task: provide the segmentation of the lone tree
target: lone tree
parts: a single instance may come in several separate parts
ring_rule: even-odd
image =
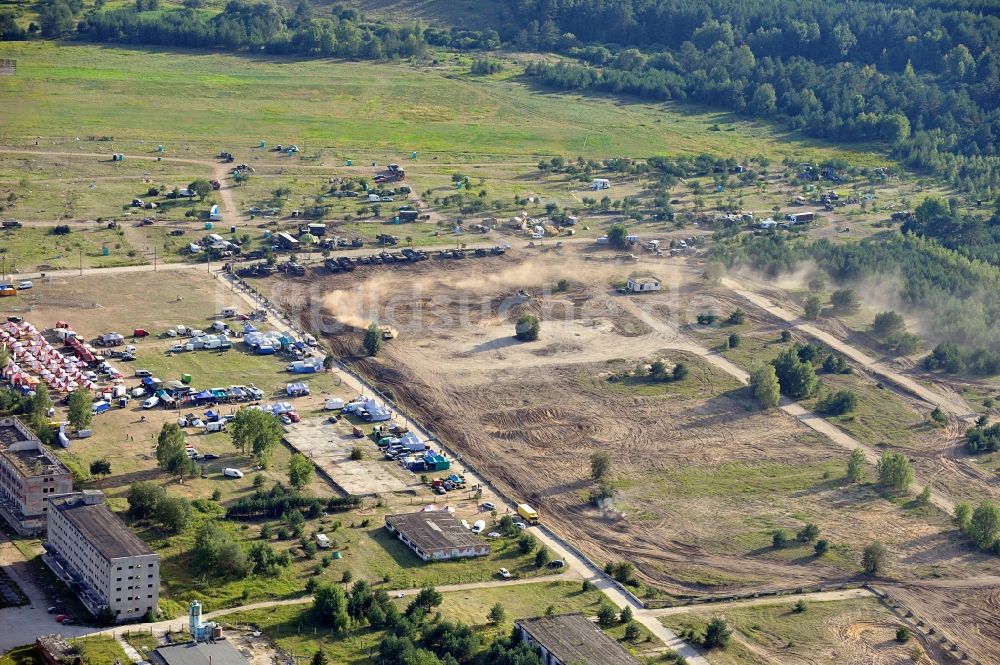
[[[591,456],[591,478],[596,482],[600,482],[606,479],[610,474],[612,470],[612,461],[609,454],[602,451],[596,451]]]
[[[908,459],[901,453],[888,452],[881,457],[877,465],[880,483],[899,492],[907,491],[914,478],[913,469]]]
[[[165,423],[158,436],[156,447],[156,455],[159,466],[170,474],[182,480],[184,476],[193,475],[196,464],[187,454],[185,448],[185,440],[183,432],[176,423]]]
[[[780,398],[780,387],[774,367],[769,364],[757,364],[751,368],[750,377],[750,387],[753,395],[763,409],[767,410],[777,406]]]
[[[838,312],[849,313],[855,313],[860,307],[860,301],[855,291],[849,288],[835,290],[831,295],[831,303]]]
[[[189,184],[189,189],[203,201],[212,191],[212,185],[206,178],[197,178]]]
[[[68,421],[74,430],[79,431],[86,428],[91,423],[93,415],[91,394],[85,388],[79,388],[70,394],[69,398],[68,415]]]
[[[850,483],[858,483],[862,481],[864,477],[865,463],[866,459],[863,451],[860,447],[854,449],[850,456],[847,469],[847,477]]]
[[[879,541],[875,541],[866,547],[863,552],[862,561],[862,566],[865,573],[869,575],[875,576],[883,574],[888,565],[888,551],[884,544]]]
[[[366,352],[370,357],[377,356],[380,351],[382,343],[382,335],[376,323],[372,322],[367,329],[363,341],[363,345]]]
[[[818,319],[822,311],[822,301],[819,295],[811,294],[803,301],[804,317],[808,320],[813,320]]]
[[[521,341],[534,341],[538,339],[540,332],[540,321],[536,316],[529,314],[525,314],[518,319],[515,326],[515,337]]]
[[[288,472],[290,485],[296,489],[302,489],[311,481],[314,470],[312,462],[301,453],[296,453],[290,458]]]
[[[725,649],[728,645],[732,635],[732,631],[725,619],[718,617],[714,617],[709,623],[707,627],[703,643],[705,647],[709,649],[716,648]]]
[[[617,223],[610,226],[607,236],[609,245],[615,249],[625,249],[628,243],[627,239],[628,233],[628,228],[623,224]]]
[[[872,326],[872,333],[876,336],[884,339],[888,336],[905,332],[905,322],[902,316],[896,312],[891,310],[877,314],[874,318]]]
[[[506,617],[506,612],[504,606],[499,602],[492,606],[487,616],[487,618],[490,623],[495,625],[503,623]]]
[[[92,461],[89,468],[91,475],[100,476],[102,479],[111,473],[111,464],[107,459],[103,458]]]
[[[280,441],[282,433],[281,423],[273,414],[258,410],[246,408],[239,410],[230,424],[230,429],[234,446],[245,454],[249,451],[261,466],[266,467],[270,454]]]

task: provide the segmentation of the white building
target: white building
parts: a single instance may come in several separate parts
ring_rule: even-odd
[[[46,448],[30,429],[16,417],[0,417],[0,513],[20,535],[42,532],[46,527],[47,498],[72,492],[72,474],[66,466]]]
[[[384,516],[386,529],[412,550],[424,561],[438,561],[459,558],[486,556],[490,551],[490,545],[468,530],[451,512],[441,511],[419,512]]]
[[[105,505],[103,492],[95,490],[85,491],[49,501],[47,538],[43,558],[48,566],[75,591],[88,610],[95,614],[105,606],[114,611],[119,622],[140,619],[150,612],[156,613],[158,606],[159,574],[160,559]]]
[[[661,282],[658,278],[652,277],[629,277],[626,287],[628,291],[635,293],[661,291]]]

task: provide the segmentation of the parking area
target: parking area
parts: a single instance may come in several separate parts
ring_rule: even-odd
[[[324,418],[305,419],[300,422],[286,427],[285,439],[296,449],[308,457],[344,491],[353,495],[366,496],[420,488],[419,478],[400,468],[395,463],[381,460],[370,440],[356,438],[349,432],[345,433],[341,427],[328,423]],[[351,454],[354,447],[360,447],[365,453],[365,459],[351,460]]]

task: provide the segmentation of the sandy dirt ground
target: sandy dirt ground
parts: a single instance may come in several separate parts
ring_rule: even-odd
[[[791,496],[686,494],[656,491],[677,467],[714,468],[725,464],[813,466],[840,463],[845,453],[787,414],[754,410],[740,384],[714,367],[682,322],[711,303],[723,310],[731,303],[696,285],[696,273],[670,261],[626,263],[567,252],[525,259],[506,257],[460,261],[432,261],[416,266],[356,270],[352,275],[324,276],[274,285],[276,297],[291,310],[305,310],[304,322],[314,329],[325,327],[336,353],[348,359],[511,496],[539,504],[548,522],[597,561],[627,559],[636,564],[642,578],[672,593],[726,593],[820,583],[852,577],[855,567],[784,559],[743,543],[727,543],[726,529],[744,530],[755,515],[761,523],[794,524],[794,514],[837,515],[823,523],[831,538],[852,542],[882,537],[892,541],[905,567],[943,564],[938,570],[958,573],[979,559],[965,554],[934,526],[901,515],[897,507],[843,488],[838,482],[821,483]],[[653,394],[610,386],[608,376],[655,358],[687,362],[693,370],[685,384]],[[590,454],[598,449],[610,453],[622,483],[615,500],[598,508],[586,500],[595,485],[588,479]],[[616,294],[611,284],[633,273],[653,272],[670,285],[670,293],[630,297]],[[360,329],[373,320],[393,325],[401,334],[385,344],[379,361],[359,356]],[[512,337],[513,323],[523,312],[537,314],[544,322],[540,340],[520,344]],[[565,292],[553,288],[564,277],[572,282]],[[324,317],[308,316],[323,302]]]

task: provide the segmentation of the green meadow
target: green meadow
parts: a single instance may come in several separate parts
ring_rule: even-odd
[[[0,79],[0,143],[30,145],[41,135],[44,148],[57,149],[151,152],[162,142],[168,155],[205,157],[195,149],[246,149],[265,139],[269,145],[297,143],[305,156],[318,155],[326,159],[397,157],[416,151],[430,160],[479,161],[556,154],[599,158],[617,155],[690,154],[705,152],[739,157],[763,153],[773,158],[794,155],[807,160],[838,155],[865,162],[881,161],[874,154],[836,149],[800,139],[764,123],[752,122],[727,113],[703,112],[691,108],[540,91],[520,80],[521,67],[513,61],[505,71],[486,77],[470,75],[467,62],[443,53],[436,64],[303,60],[203,51],[162,50],[65,43],[0,43],[0,57],[18,59],[17,75]],[[114,137],[109,144],[98,148],[88,137]]]

